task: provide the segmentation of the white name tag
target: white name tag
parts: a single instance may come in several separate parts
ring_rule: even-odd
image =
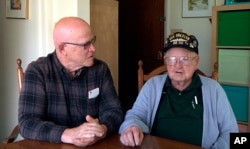
[[[88,99],[96,98],[99,94],[99,88],[95,88],[95,89],[89,91],[88,94]]]

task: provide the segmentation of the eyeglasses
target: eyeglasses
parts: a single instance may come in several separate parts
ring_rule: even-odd
[[[177,62],[178,61],[182,63],[183,65],[188,66],[193,64],[193,60],[198,56],[193,56],[195,57],[178,57],[180,58],[176,57],[165,57],[164,59],[167,65],[171,65],[171,66],[176,64]]]
[[[67,44],[79,46],[83,48],[84,50],[88,50],[92,44],[94,44],[96,40],[96,36],[94,36],[93,39],[92,39],[86,43],[85,44],[81,44],[68,42],[64,42],[63,44]]]

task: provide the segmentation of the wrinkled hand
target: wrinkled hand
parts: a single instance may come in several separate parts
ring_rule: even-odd
[[[121,134],[120,139],[121,143],[126,146],[130,146],[133,147],[141,145],[142,141],[144,137],[144,135],[141,129],[136,126],[132,126],[128,128]]]
[[[66,143],[70,143],[75,145],[78,146],[82,146],[82,147],[94,144],[96,142],[101,139],[105,137],[107,133],[107,127],[104,125],[102,125],[100,124],[98,119],[95,119],[88,115],[86,117],[86,122],[79,126],[74,128],[66,129],[63,133],[61,138],[62,142]]]

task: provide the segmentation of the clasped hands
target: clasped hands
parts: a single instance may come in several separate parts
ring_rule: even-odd
[[[88,115],[86,117],[86,122],[77,127],[73,128],[69,128],[64,131],[61,137],[62,142],[67,143],[73,144],[77,146],[82,146],[82,147],[94,144],[96,142],[101,139],[105,138],[105,137],[107,133],[107,128],[105,125],[101,124],[100,124],[98,119],[95,119]]]

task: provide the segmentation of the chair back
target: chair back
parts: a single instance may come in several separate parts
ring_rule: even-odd
[[[138,92],[139,92],[146,81],[148,80],[152,77],[160,74],[167,73],[167,67],[164,65],[158,67],[153,70],[149,73],[148,74],[144,74],[143,66],[143,62],[144,61],[140,60],[138,62],[139,69],[138,67]]]
[[[154,69],[150,72],[148,74],[144,74],[143,66],[143,62],[144,61],[140,60],[138,62],[139,69],[138,67],[138,92],[140,91],[145,82],[151,78],[151,77],[162,74],[167,73],[167,69],[166,65],[162,65]],[[197,69],[197,73],[201,75],[206,76],[206,74],[199,69]]]
[[[21,65],[22,63],[22,61],[19,57],[17,60],[17,66],[18,64],[17,69],[18,82],[18,86],[19,92],[20,92],[22,85],[22,83],[24,75],[23,69]]]
[[[19,57],[16,62],[17,62],[17,69],[18,85],[19,94],[22,86],[22,83],[24,75],[24,73],[23,69],[21,65],[22,63],[22,61]],[[13,129],[11,133],[8,137],[4,139],[3,144],[11,143],[15,141],[19,133],[19,127],[17,124]]]

